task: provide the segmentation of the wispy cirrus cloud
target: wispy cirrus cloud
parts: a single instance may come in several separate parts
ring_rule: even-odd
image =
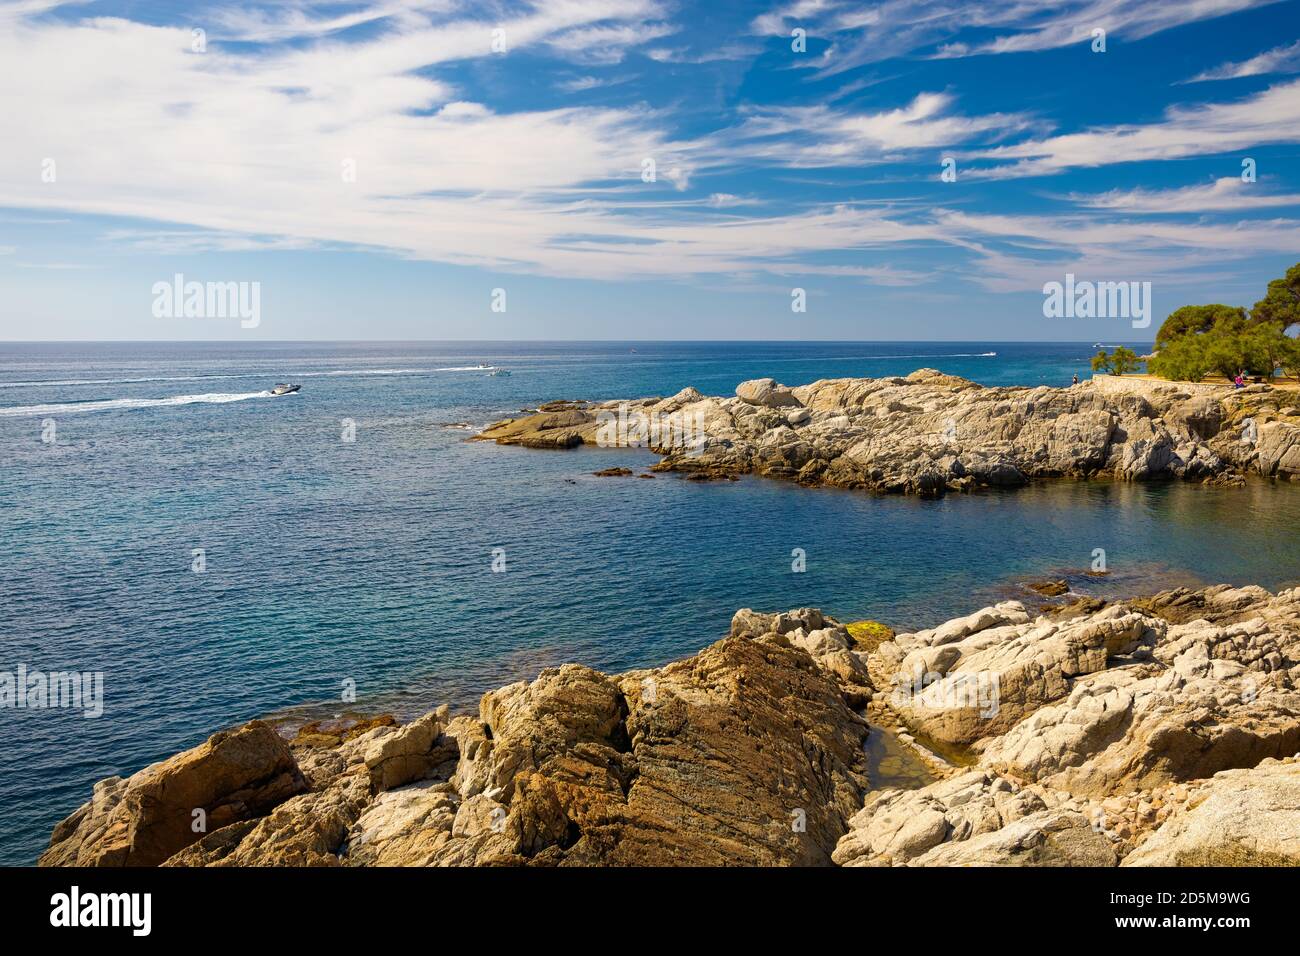
[[[1171,109],[1160,122],[1054,135],[1046,119],[1023,112],[963,112],[955,90],[928,91],[868,106],[746,103],[683,135],[680,105],[647,106],[634,86],[615,106],[501,107],[488,95],[474,98],[451,67],[491,58],[491,30],[503,29],[511,50],[560,61],[559,81],[577,92],[601,84],[617,59],[680,27],[650,0],[539,0],[479,14],[470,6],[392,1],[368,6],[310,5],[243,17],[245,43],[192,52],[189,26],[159,26],[117,18],[31,17],[0,33],[0,106],[13,147],[0,152],[0,206],[129,218],[145,225],[109,231],[107,241],[151,256],[321,248],[377,250],[407,258],[511,272],[595,279],[807,274],[893,287],[921,285],[930,273],[907,260],[909,253],[944,252],[953,273],[998,290],[1021,288],[1050,263],[1123,263],[1175,277],[1217,261],[1295,247],[1296,222],[1141,222],[1141,217],[1191,209],[1226,212],[1264,207],[1256,193],[1233,195],[1227,186],[1077,196],[1068,215],[998,216],[931,208],[929,199],[852,195],[859,184],[832,171],[814,189],[845,187],[852,201],[793,200],[770,182],[772,169],[854,170],[888,161],[904,164],[899,179],[936,181],[938,149],[963,156],[963,179],[1053,173],[1080,166],[1218,152],[1248,144],[1291,141],[1300,127],[1300,83],[1232,102]],[[46,157],[58,163],[56,182],[40,178]],[[645,160],[653,160],[657,176],[645,181]],[[842,9],[829,3],[815,6],[826,16]],[[588,58],[575,70],[574,45]],[[758,183],[730,178],[756,171]]]
[[[1162,190],[1135,189],[1110,191],[1089,195],[1072,193],[1067,198],[1076,204],[1094,209],[1145,214],[1171,214],[1213,212],[1242,212],[1247,210],[1293,206],[1300,206],[1300,193],[1271,193],[1257,183],[1247,183],[1237,176],[1220,178],[1209,184]]]
[[[1300,40],[1290,44],[1276,47],[1243,61],[1226,63],[1205,71],[1183,82],[1190,83],[1232,79],[1272,74],[1300,72]]]
[[[1204,281],[1207,272],[1230,274],[1230,263],[1266,253],[1287,255],[1300,254],[1300,219],[1212,223],[1186,223],[1095,215],[1060,215],[1022,216],[942,211],[936,213],[936,225],[966,238],[979,266],[968,273],[970,280],[992,292],[1020,292],[1041,288],[1042,283],[1072,272],[1082,277],[1098,276],[1140,277],[1170,286],[1190,285]]]
[[[949,0],[897,0],[868,4],[823,0],[794,0],[756,17],[750,25],[755,34],[786,35],[797,25],[831,40],[831,46],[816,65],[829,74],[901,56],[957,57],[1038,51],[1091,41],[1094,28],[1127,39],[1140,39],[1178,26],[1273,3],[1279,0],[1194,0],[1188,3],[1155,3],[1148,0],[1072,0],[1051,4],[1022,0],[988,0],[954,3]],[[960,39],[974,30],[980,39]],[[991,31],[1006,31],[990,39],[983,36]]]
[[[445,14],[461,6],[460,0],[387,0],[358,7],[354,4],[328,0],[322,3],[285,2],[272,8],[250,6],[216,7],[195,18],[212,24],[215,38],[244,42],[265,43],[296,39],[321,37],[385,20],[433,14]]]
[[[1161,122],[1146,124],[1125,124],[1031,140],[975,152],[973,157],[993,164],[969,171],[969,175],[985,178],[1005,178],[1056,173],[1068,169],[1226,153],[1249,146],[1300,142],[1300,81],[1293,81],[1235,101],[1170,108]]]
[[[816,106],[752,110],[744,124],[716,136],[716,151],[749,161],[769,161],[796,168],[839,166],[882,162],[897,153],[997,141],[1040,125],[1027,114],[963,115],[955,110],[955,96],[946,92],[922,92],[904,106],[872,112],[855,111]]]

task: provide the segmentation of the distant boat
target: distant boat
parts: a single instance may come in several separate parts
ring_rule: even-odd
[[[301,388],[301,384],[292,384],[282,383],[272,387],[269,391],[271,396],[280,396],[291,393],[298,392]]]
[[[504,368],[500,368],[498,367],[491,371],[489,377],[507,377],[511,375],[510,371]]]

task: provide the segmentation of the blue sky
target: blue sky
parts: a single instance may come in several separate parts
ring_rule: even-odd
[[[0,166],[0,339],[208,339],[531,338],[1088,340],[1119,337],[1124,319],[1044,318],[1042,284],[1065,279],[1152,282],[1155,320],[1189,302],[1252,303],[1300,254],[1300,0],[1197,0],[1196,4],[1094,0],[1047,5],[1016,0],[681,4],[656,0],[375,0],[363,3],[206,4],[0,0],[0,112],[8,129]],[[154,317],[152,286],[180,272],[187,280],[260,283],[261,323]],[[806,289],[807,312],[791,312],[793,288]],[[492,311],[493,289],[506,290],[506,311]],[[1256,181],[1242,181],[1242,160],[1254,160]],[[955,182],[940,178],[945,158],[955,161]]]

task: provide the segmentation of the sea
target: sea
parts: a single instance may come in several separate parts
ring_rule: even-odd
[[[901,630],[929,626],[997,600],[1027,596],[1026,581],[1065,576],[1077,592],[1109,597],[1212,582],[1282,587],[1300,582],[1300,488],[1258,480],[1238,489],[1167,483],[1057,482],[925,500],[804,487],[760,477],[700,484],[662,473],[652,481],[593,476],[616,464],[642,470],[657,459],[644,450],[540,451],[467,441],[479,428],[551,400],[667,396],[687,386],[724,396],[746,379],[769,376],[791,385],[832,377],[901,375],[928,366],[988,385],[1065,385],[1088,376],[1093,343],[921,342],[373,342],[369,343],[0,344],[0,674],[74,672],[102,675],[98,707],[0,708],[0,865],[32,864],[57,822],[89,798],[95,780],[126,775],[250,718],[269,718],[288,730],[307,719],[390,712],[407,718],[443,703],[469,713],[483,692],[570,660],[611,672],[661,664],[693,653],[725,634],[734,610],[816,606],[843,620],[875,619]],[[281,381],[303,386],[278,398],[268,390]],[[1110,575],[1088,577],[1100,553]]]

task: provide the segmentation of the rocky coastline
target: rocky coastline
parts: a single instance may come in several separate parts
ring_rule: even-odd
[[[1029,866],[1298,865],[1300,850],[1300,592],[1222,585],[1107,603],[1087,598],[1039,612],[1010,600],[915,633],[897,634],[877,622],[839,622],[813,609],[735,613],[729,633],[688,659],[614,676],[571,663],[483,695],[477,714],[452,716],[444,706],[404,725],[383,717],[344,728],[307,727],[290,741],[257,720],[129,776],[98,782],[90,800],[56,827],[40,865],[116,866],[807,865],[878,866],[1025,865]],[[870,755],[885,737],[925,767],[920,779],[901,787]]]
[[[679,472],[698,480],[753,474],[819,485],[930,497],[987,487],[1014,487],[1047,478],[1173,479],[1238,484],[1250,475],[1293,480],[1300,476],[1300,404],[1295,392],[1259,383],[1239,390],[1103,376],[1069,387],[988,387],[931,369],[920,369],[905,377],[824,380],[792,388],[766,378],[740,383],[734,397],[706,397],[689,387],[670,397],[591,402],[562,400],[544,405],[534,413],[494,423],[472,438],[533,448],[562,449],[583,445],[648,447],[663,459],[652,470]]]

